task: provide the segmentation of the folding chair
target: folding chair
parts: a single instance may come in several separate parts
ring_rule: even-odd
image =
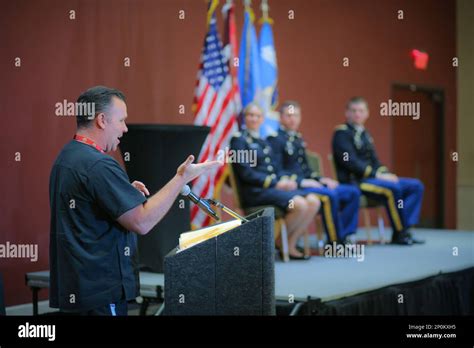
[[[318,153],[310,151],[311,150],[306,150],[306,156],[308,164],[311,170],[319,175],[323,176],[323,167],[320,155]],[[318,248],[322,249],[324,242],[324,230],[321,215],[317,213],[315,221],[316,227],[316,232]]]

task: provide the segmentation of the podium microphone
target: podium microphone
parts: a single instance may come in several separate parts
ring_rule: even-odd
[[[195,204],[208,215],[211,217],[216,220],[220,220],[219,216],[216,213],[211,207],[209,203],[205,200],[197,196],[193,193],[188,185],[185,185],[180,192],[182,196],[185,196]]]

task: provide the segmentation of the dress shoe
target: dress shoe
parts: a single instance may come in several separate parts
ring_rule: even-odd
[[[407,232],[408,235],[412,241],[413,244],[424,244],[425,242],[425,240],[421,239],[414,238],[410,232]]]
[[[343,243],[341,244],[348,245],[357,244],[357,241],[355,237],[355,234],[350,234],[345,237]]]
[[[296,256],[292,256],[290,253],[289,258],[291,260],[308,260],[312,257],[308,255]]]
[[[400,231],[402,232],[394,233],[393,237],[392,235],[392,239],[391,243],[393,244],[404,245],[411,245],[413,244],[413,240],[410,238],[409,234],[405,231]]]

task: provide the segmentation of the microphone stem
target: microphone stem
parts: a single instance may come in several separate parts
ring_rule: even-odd
[[[223,204],[221,202],[214,199],[207,199],[208,202],[213,205],[219,208],[221,208],[228,214],[234,217],[235,218],[240,220],[244,222],[248,222],[248,219],[244,218],[246,217],[243,217],[236,212],[230,209]]]

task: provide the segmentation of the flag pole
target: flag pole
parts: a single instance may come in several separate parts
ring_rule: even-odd
[[[265,19],[268,18],[268,13],[269,9],[268,0],[261,0],[261,9],[263,14],[263,18]]]
[[[219,4],[219,0],[209,0],[208,5],[209,6],[207,16],[207,23],[208,27],[209,27],[212,17],[212,16]]]

